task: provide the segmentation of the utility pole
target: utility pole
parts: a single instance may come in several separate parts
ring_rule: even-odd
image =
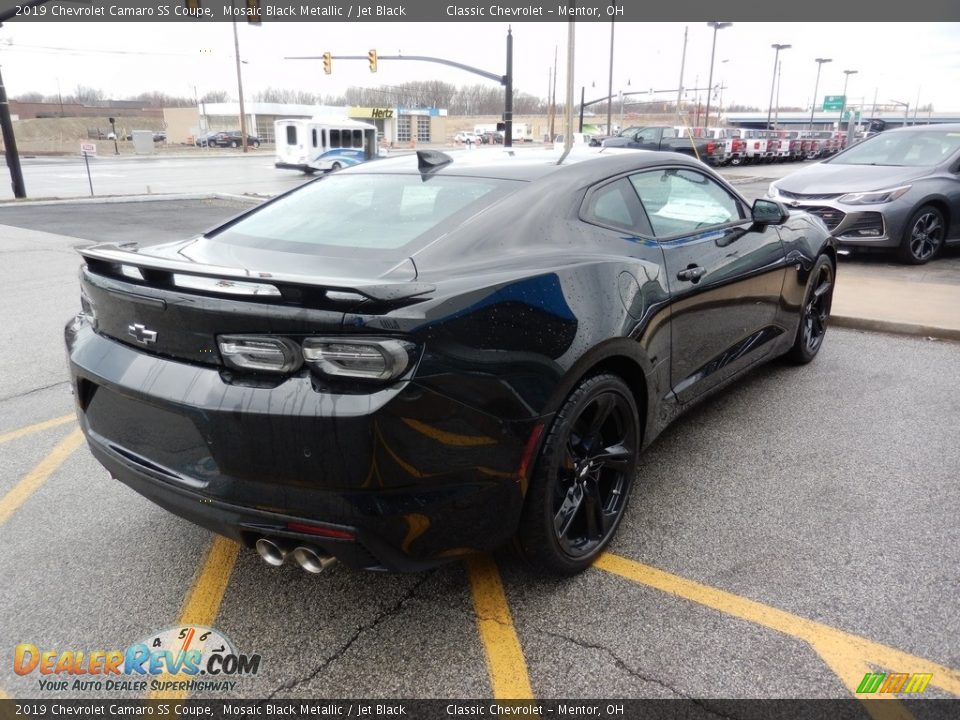
[[[551,97],[551,107],[549,131],[550,136],[549,140],[552,144],[555,136],[556,100],[557,66],[557,55],[558,49],[555,44],[555,55],[553,69],[553,75]]]
[[[676,110],[678,117],[680,116],[683,89],[685,62],[688,38],[688,26],[685,26],[683,48],[681,60],[680,78],[679,81],[677,95]]]
[[[241,67],[241,60],[236,19],[232,19],[235,48],[236,67],[239,99],[241,142],[244,153],[248,152],[247,135],[247,128],[243,93]]]
[[[503,80],[505,87],[504,128],[504,147],[512,147],[513,107],[513,47],[512,26],[508,26],[508,32],[506,40],[506,74]]]
[[[2,133],[6,162],[10,173],[12,190],[15,198],[20,199],[26,198],[26,191],[22,171],[5,87],[0,73],[0,126],[2,126]]]
[[[612,91],[613,81],[612,77],[614,58],[614,31],[615,27],[613,18],[611,19],[610,34],[610,48],[609,63],[608,86],[607,120],[606,131],[607,136],[612,135]],[[611,6],[614,4],[611,1]]]
[[[575,54],[575,22],[571,19],[568,23],[568,32],[566,94],[564,145],[564,155],[571,150],[573,141],[573,111],[574,89]]]
[[[579,127],[578,132],[582,133],[583,131],[584,108],[585,96],[585,86],[581,86],[581,94],[579,110]]]
[[[778,61],[776,96],[776,103],[774,111],[774,130],[778,128],[779,100],[779,94],[781,86],[782,65],[782,61]]]

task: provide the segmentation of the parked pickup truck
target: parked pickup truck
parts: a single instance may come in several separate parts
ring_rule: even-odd
[[[710,164],[719,164],[718,160],[714,157],[719,145],[709,138],[679,138],[676,128],[670,126],[649,126],[645,127],[630,127],[623,130],[616,136],[603,140],[603,147],[615,147],[635,149],[667,151],[677,152],[696,157]]]

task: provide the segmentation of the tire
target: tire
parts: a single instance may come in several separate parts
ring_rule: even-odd
[[[330,172],[333,172],[341,169],[342,165],[338,162],[335,162],[331,165]]]
[[[743,158],[741,157],[735,157],[730,160],[729,164],[732,166],[739,166],[743,164]]]
[[[259,148],[260,146],[260,142],[258,141],[253,141],[255,142],[251,143],[254,148]]]
[[[800,312],[800,320],[794,344],[784,357],[790,362],[799,365],[809,363],[818,354],[826,332],[832,303],[832,298],[835,282],[835,265],[827,255],[819,255],[810,273]]]
[[[640,422],[633,394],[624,381],[616,375],[604,373],[587,378],[568,397],[553,420],[536,464],[526,498],[517,537],[520,552],[537,571],[558,575],[573,575],[588,568],[611,540],[623,516],[635,474],[640,440]]]
[[[239,145],[239,143],[235,140],[230,142],[230,147],[233,148],[237,148]]]
[[[924,264],[938,255],[943,246],[946,233],[945,219],[942,212],[933,205],[924,205],[914,212],[905,226],[901,243],[898,249],[898,255],[903,263],[915,265]]]

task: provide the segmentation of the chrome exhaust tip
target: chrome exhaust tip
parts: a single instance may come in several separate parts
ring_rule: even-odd
[[[319,574],[333,565],[338,561],[332,556],[320,553],[312,548],[301,546],[293,550],[293,558],[301,567],[304,571],[314,574]]]
[[[277,567],[283,565],[289,553],[289,549],[278,543],[268,538],[261,538],[256,541],[255,547],[262,560],[270,566]]]

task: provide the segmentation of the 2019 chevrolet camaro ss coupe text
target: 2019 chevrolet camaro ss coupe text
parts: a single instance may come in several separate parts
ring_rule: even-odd
[[[835,274],[835,243],[819,220],[770,200],[746,201],[705,165],[673,153],[586,151],[565,158],[547,151],[478,151],[449,155],[431,151],[367,164],[319,178],[193,239],[153,246],[101,245],[83,249],[81,312],[65,329],[78,416],[93,453],[112,475],[170,511],[257,549],[273,565],[291,556],[315,573],[336,559],[353,567],[413,572],[473,551],[493,549],[512,538],[537,569],[569,574],[586,568],[610,540],[624,514],[639,454],[678,413],[763,361],[783,355],[802,363],[814,358],[824,339]]]

